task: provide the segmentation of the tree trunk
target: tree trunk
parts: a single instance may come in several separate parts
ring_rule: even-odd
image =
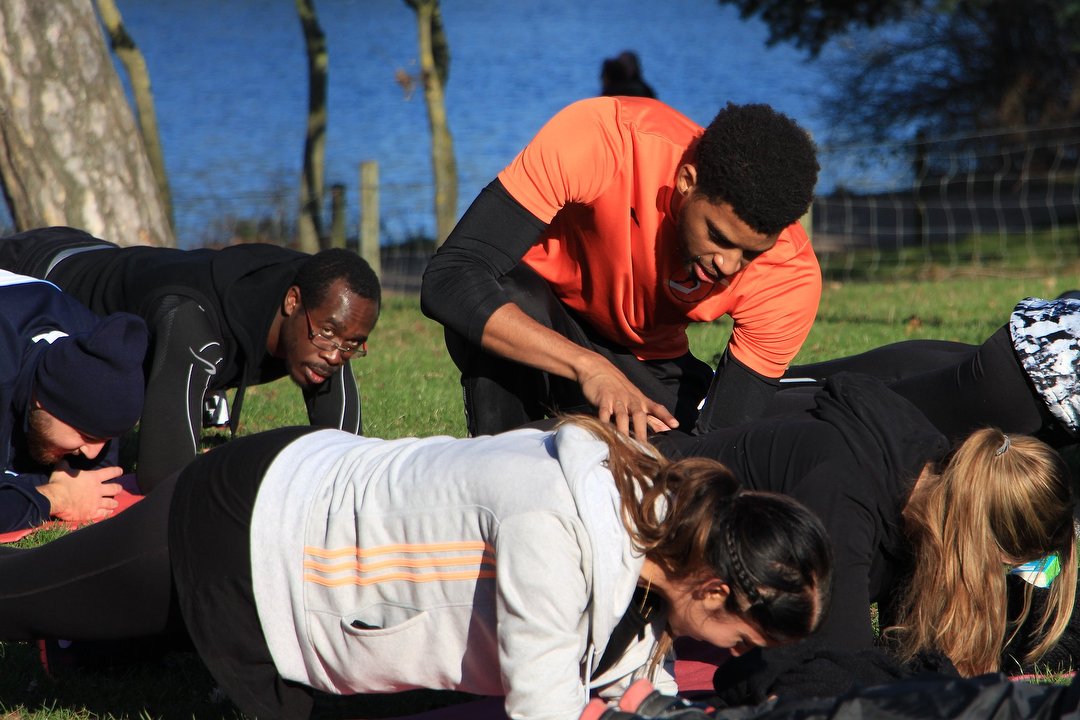
[[[448,124],[443,90],[448,77],[449,56],[438,0],[407,0],[417,13],[420,65],[432,142],[432,161],[435,189],[436,245],[441,246],[457,222],[457,170],[452,138]]]
[[[137,118],[149,161],[157,182],[159,196],[171,228],[175,229],[170,190],[161,143],[149,73],[143,56],[124,26],[122,15],[113,0],[96,0],[98,10],[109,36],[112,48],[125,67],[133,93]]]
[[[300,249],[306,252],[317,252],[325,240],[322,228],[322,212],[324,189],[325,157],[325,137],[327,118],[327,92],[328,54],[325,37],[318,22],[313,0],[295,0],[303,32],[307,54],[309,81],[309,104],[300,193],[300,210],[298,220],[298,242]]]
[[[0,182],[18,230],[50,225],[72,225],[120,244],[175,245],[174,238],[143,143],[106,46],[90,0],[3,0],[0,11]]]

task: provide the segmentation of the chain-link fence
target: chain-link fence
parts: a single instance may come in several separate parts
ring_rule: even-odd
[[[821,163],[835,177],[849,179],[814,202],[812,223],[814,243],[827,276],[842,278],[920,277],[932,268],[974,266],[989,270],[1038,269],[1075,263],[1080,256],[1080,124],[1035,130],[1017,129],[951,138],[921,141],[890,147],[825,149]],[[892,164],[900,181],[885,190],[860,181],[873,176],[866,156]]]

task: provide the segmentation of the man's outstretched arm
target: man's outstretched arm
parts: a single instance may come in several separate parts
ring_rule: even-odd
[[[472,343],[496,355],[578,382],[586,399],[597,408],[600,419],[613,421],[621,431],[645,439],[648,429],[661,430],[676,427],[678,423],[665,407],[645,396],[627,377],[604,357],[573,342],[529,317],[509,299],[497,280],[516,266],[547,225],[514,200],[497,179],[484,189],[429,264],[422,281],[421,306],[424,314],[462,335]]]
[[[202,404],[204,395],[217,373],[223,354],[220,334],[215,330],[206,313],[194,300],[178,296],[168,296],[162,299],[151,324],[150,370],[147,380],[144,407],[139,428],[139,449],[137,473],[139,487],[146,493],[195,458],[199,451],[202,426]]]
[[[645,440],[649,430],[660,431],[677,428],[678,422],[663,405],[647,397],[613,364],[603,356],[577,344],[532,319],[514,304],[510,303],[498,309],[490,318],[484,329],[481,344],[484,349],[495,354],[579,383],[586,400],[595,407],[600,420],[614,423],[620,432]]]
[[[702,435],[714,430],[746,423],[761,416],[768,407],[780,385],[779,379],[765,376],[751,369],[732,355],[730,349],[726,349],[717,365],[708,393],[703,404],[694,430],[695,434]]]

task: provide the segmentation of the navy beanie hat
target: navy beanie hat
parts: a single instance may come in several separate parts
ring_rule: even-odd
[[[58,338],[45,349],[36,371],[34,397],[49,414],[87,435],[101,439],[117,437],[133,427],[141,415],[144,397],[143,363],[148,343],[148,329],[140,317],[126,313],[116,313],[105,318],[88,333]]]

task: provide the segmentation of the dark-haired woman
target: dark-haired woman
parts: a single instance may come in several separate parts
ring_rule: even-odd
[[[330,430],[286,429],[243,438],[200,457],[171,482],[123,514],[42,547],[0,554],[0,639],[51,637],[84,640],[146,636],[170,630],[174,597],[187,631],[214,677],[246,714],[263,718],[309,717],[315,690],[335,694],[385,693],[417,688],[453,689],[483,695],[504,695],[510,717],[577,718],[593,690],[615,695],[630,679],[650,675],[662,688],[676,689],[662,666],[671,636],[686,635],[740,652],[758,646],[783,644],[805,637],[819,624],[831,584],[828,541],[816,516],[788,497],[740,490],[731,473],[713,461],[694,459],[671,464],[650,449],[623,441],[599,421],[582,419],[548,432],[526,430],[468,440],[436,438],[382,441]]]
[[[834,666],[875,645],[869,607],[877,602],[882,626],[904,660],[928,652],[943,652],[962,675],[969,676],[997,670],[1012,622],[1023,622],[1025,616],[1007,618],[1006,572],[1008,567],[1058,553],[1062,570],[1038,621],[1041,632],[1028,661],[1045,652],[1062,633],[1071,615],[1076,583],[1072,493],[1067,470],[1057,452],[1034,438],[987,429],[974,432],[950,453],[950,443],[916,407],[869,376],[841,372],[828,380],[811,409],[697,437],[669,434],[654,441],[668,456],[706,456],[723,462],[748,488],[787,493],[820,514],[833,543],[835,589],[824,624],[805,645],[757,654],[718,671],[718,686],[743,672],[753,678],[726,698],[745,702],[761,700],[770,693],[824,695],[847,691],[852,677],[842,678]]]

